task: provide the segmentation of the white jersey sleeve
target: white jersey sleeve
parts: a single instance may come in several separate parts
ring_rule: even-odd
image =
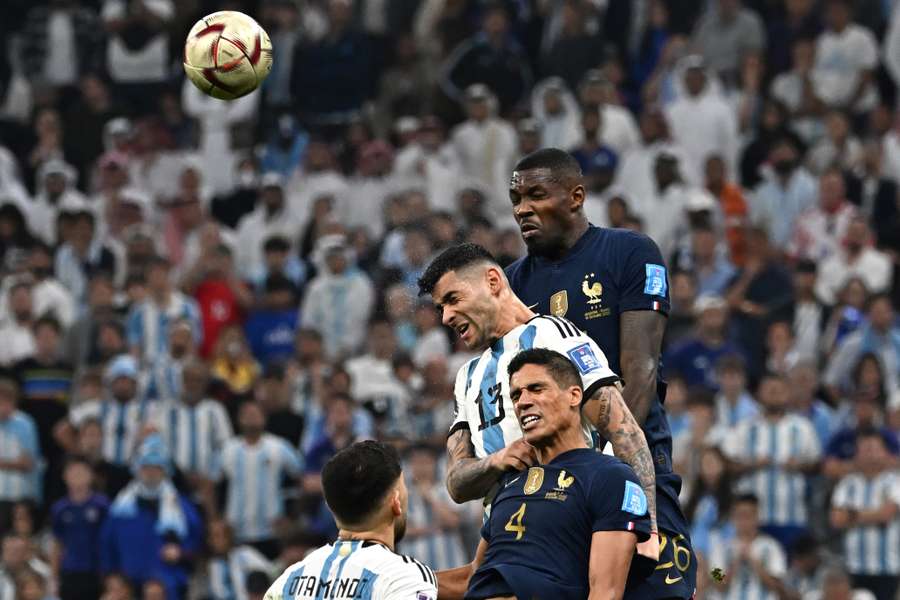
[[[533,347],[551,349],[570,359],[577,368],[582,380],[585,398],[589,398],[596,389],[619,381],[619,376],[611,370],[608,361],[600,347],[589,337],[568,320],[558,317],[541,315],[530,322],[537,327]]]
[[[457,373],[454,388],[455,403],[454,410],[454,417],[448,435],[460,429],[466,429],[471,430],[466,409],[467,404],[466,400],[467,384],[469,380],[471,369],[477,364],[478,356],[462,365]]]

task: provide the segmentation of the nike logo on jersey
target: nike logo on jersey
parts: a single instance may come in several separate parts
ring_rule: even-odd
[[[535,309],[538,305],[540,303],[535,303],[527,307],[527,309],[531,310]]]
[[[520,479],[521,475],[508,482],[504,485],[504,488],[508,487]]]
[[[665,580],[666,585],[670,585],[682,580],[682,576],[678,576],[677,578],[671,578],[671,576],[667,573]]]

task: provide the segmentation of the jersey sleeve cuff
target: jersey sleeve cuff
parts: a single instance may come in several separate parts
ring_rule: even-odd
[[[468,422],[461,421],[452,425],[447,435],[448,438],[458,431],[463,430],[469,431],[470,429]]]
[[[646,310],[660,313],[666,316],[668,316],[670,308],[669,302],[661,299],[659,300],[643,300],[635,302],[624,302],[619,305],[619,312],[638,311]]]
[[[620,377],[614,375],[597,380],[593,383],[584,391],[582,399],[582,405],[596,393],[600,388],[613,385],[621,380]]]

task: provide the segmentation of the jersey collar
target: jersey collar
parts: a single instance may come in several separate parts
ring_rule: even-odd
[[[537,265],[560,265],[576,258],[587,246],[594,233],[601,229],[589,223],[586,231],[576,242],[570,250],[560,259],[555,261],[539,256],[531,256]]]

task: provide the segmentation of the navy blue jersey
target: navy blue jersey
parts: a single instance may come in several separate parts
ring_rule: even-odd
[[[650,526],[646,498],[633,470],[618,459],[585,448],[565,452],[547,464],[504,476],[481,535],[489,545],[484,560],[472,577],[465,598],[473,600],[502,596],[512,596],[534,600],[582,600],[589,595],[589,562],[592,534],[601,531],[633,531],[641,542],[649,538]]]
[[[103,494],[94,494],[86,501],[77,505],[67,497],[56,502],[51,509],[53,535],[63,548],[62,571],[71,572],[95,573],[99,571],[100,531],[109,509],[109,500]]]
[[[635,310],[651,310],[667,315],[670,306],[666,266],[657,245],[648,236],[628,230],[590,227],[562,260],[554,261],[528,254],[505,269],[512,288],[520,299],[538,313],[564,317],[586,333],[601,348],[614,372],[620,375],[620,313]],[[682,479],[673,472],[671,433],[662,403],[665,397],[665,384],[658,368],[657,398],[653,401],[643,427],[655,466],[657,491],[657,517],[661,532],[668,532],[666,540],[680,537],[680,544],[689,549],[689,528],[678,501]],[[658,596],[647,594],[643,598],[664,597],[690,598],[693,593],[693,579],[689,576],[696,568],[692,564],[689,572],[656,571],[660,580],[671,581],[683,576],[680,583],[663,583]],[[660,565],[675,561],[664,560],[670,549],[664,549]]]

